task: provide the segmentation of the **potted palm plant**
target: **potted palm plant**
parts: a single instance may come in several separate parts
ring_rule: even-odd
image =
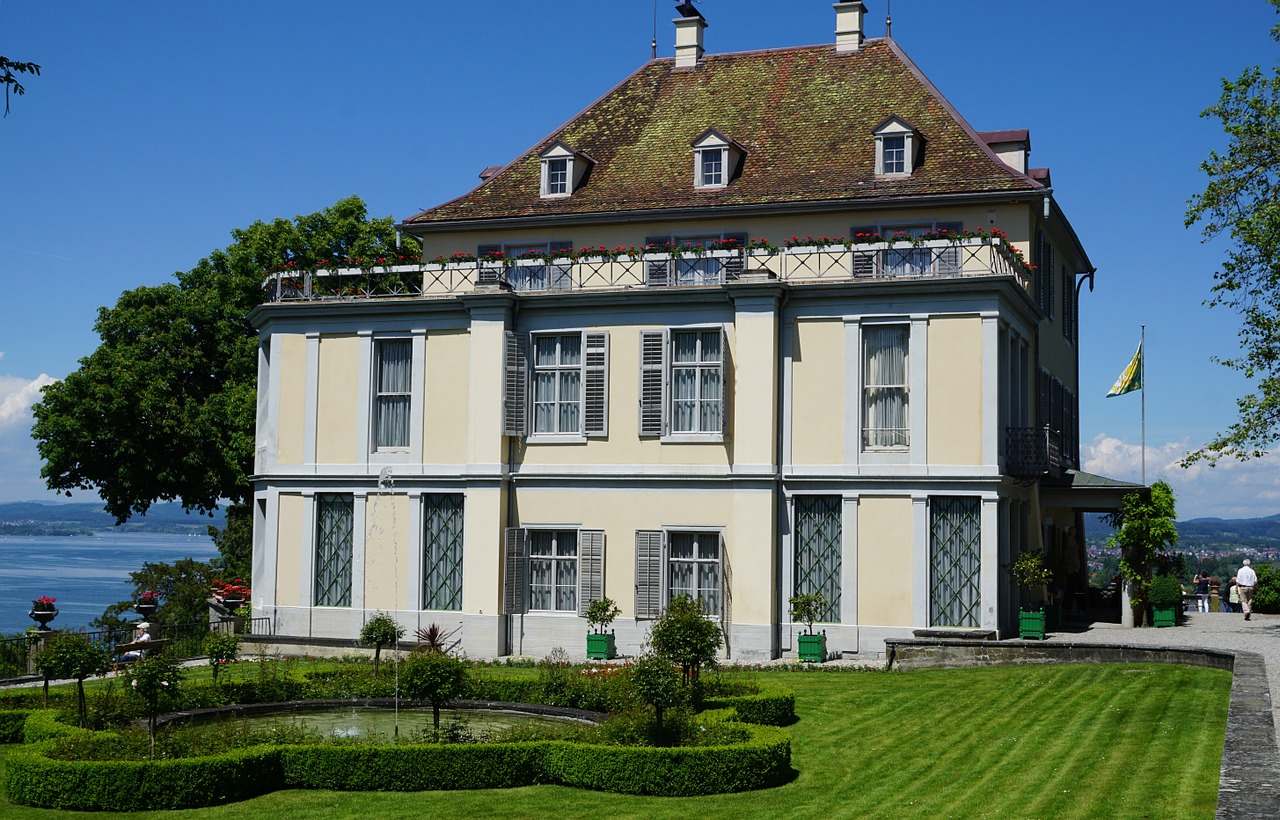
[[[1041,605],[1036,609],[1029,609],[1025,606],[1020,609],[1019,630],[1019,637],[1041,640],[1045,640],[1046,613],[1043,602],[1047,600],[1047,587],[1052,578],[1052,571],[1046,564],[1043,553],[1038,551],[1022,551],[1009,567],[1010,573],[1018,584],[1030,593],[1037,590],[1041,593]]]
[[[614,619],[620,615],[621,611],[617,604],[611,598],[594,599],[589,603],[586,615],[590,630],[587,636],[587,655],[588,659],[607,660],[617,657],[615,632],[605,632]]]
[[[793,622],[803,622],[806,626],[806,631],[798,636],[798,657],[803,662],[825,662],[827,658],[825,629],[821,634],[815,634],[813,628],[814,623],[826,611],[828,604],[822,593],[805,593],[794,596],[789,599],[791,617]]]
[[[1152,607],[1154,627],[1171,627],[1176,625],[1177,611],[1183,600],[1183,589],[1181,584],[1174,575],[1164,574],[1152,579],[1148,592],[1148,598]]]

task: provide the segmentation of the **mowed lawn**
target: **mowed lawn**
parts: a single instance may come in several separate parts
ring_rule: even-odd
[[[576,818],[627,817],[739,818],[770,817],[1141,818],[1209,818],[1214,813],[1230,686],[1228,672],[1176,666],[1096,664],[883,673],[848,672],[760,673],[761,683],[788,687],[797,694],[798,722],[792,726],[794,781],[759,792],[696,798],[635,797],[548,786],[471,792],[365,793],[283,791],[245,802],[205,810],[135,813],[128,817],[270,818],[337,817],[361,818],[484,817]],[[0,798],[0,817],[12,820],[73,815],[10,805]],[[0,745],[0,762],[14,747]]]

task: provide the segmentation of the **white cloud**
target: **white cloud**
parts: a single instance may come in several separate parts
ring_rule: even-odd
[[[9,376],[0,376],[0,431],[21,423],[29,418],[30,407],[39,399],[41,388],[58,381],[44,373],[32,380]]]
[[[1146,481],[1165,480],[1174,489],[1179,519],[1203,517],[1240,518],[1264,517],[1280,512],[1280,453],[1246,461],[1222,460],[1215,468],[1199,462],[1186,469],[1181,466],[1181,459],[1195,447],[1188,439],[1161,443],[1146,443]],[[1083,470],[1113,478],[1137,482],[1141,481],[1142,446],[1099,433],[1090,444],[1081,445]]]

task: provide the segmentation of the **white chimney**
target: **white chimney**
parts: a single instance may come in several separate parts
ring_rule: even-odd
[[[677,68],[692,68],[698,65],[704,55],[704,32],[708,24],[701,14],[688,3],[685,4],[692,11],[692,15],[673,19],[676,29],[675,64]]]
[[[856,52],[860,49],[864,39],[863,21],[866,10],[865,5],[859,0],[854,0],[850,2],[838,2],[833,4],[836,14],[836,52]]]

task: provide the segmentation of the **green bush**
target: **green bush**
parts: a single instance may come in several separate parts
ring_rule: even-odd
[[[1167,574],[1157,576],[1151,581],[1148,593],[1149,601],[1153,607],[1164,608],[1176,608],[1181,605],[1183,598],[1183,587],[1176,577]]]
[[[88,731],[71,726],[58,720],[58,712],[52,709],[46,710],[41,709],[30,713],[23,727],[23,742],[29,744],[36,743],[73,733]]]
[[[1254,611],[1262,613],[1280,614],[1280,567],[1265,564],[1261,564],[1254,567],[1258,580],[1252,604]]]
[[[34,713],[30,710],[15,710],[11,711],[0,711],[0,743],[18,743],[23,742],[24,734],[24,726],[28,717]]]
[[[773,689],[757,693],[749,694],[722,696],[707,700],[704,705],[709,709],[731,708],[735,711],[737,719],[745,723],[769,726],[785,726],[795,722],[795,697],[792,692],[779,689]]]
[[[542,743],[525,744],[455,744],[371,747],[367,746],[351,747],[325,745],[295,746],[282,749],[284,784],[293,788],[369,791],[401,791],[508,788],[540,783]]]

